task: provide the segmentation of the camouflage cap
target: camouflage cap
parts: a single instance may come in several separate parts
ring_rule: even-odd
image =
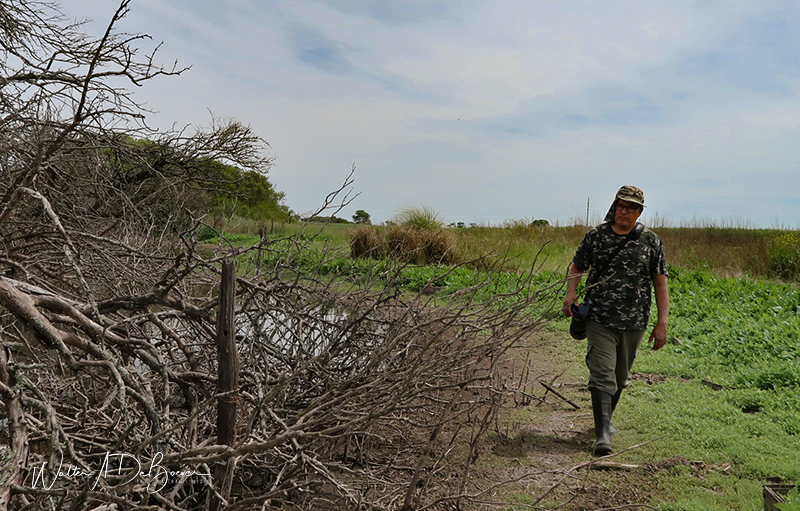
[[[618,191],[615,197],[615,200],[610,207],[608,212],[604,220],[606,222],[613,222],[615,217],[615,208],[616,200],[622,200],[641,205],[644,209],[644,193],[640,188],[630,185],[623,185]]]
[[[616,195],[616,199],[619,199],[638,204],[645,208],[644,201],[644,194],[642,190],[637,187],[629,185],[621,186]]]

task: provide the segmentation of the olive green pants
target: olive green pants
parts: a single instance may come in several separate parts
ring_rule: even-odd
[[[593,320],[589,320],[586,327],[588,344],[586,359],[586,364],[590,374],[588,389],[596,389],[614,395],[618,389],[623,389],[627,386],[629,373],[646,330],[620,330],[607,328]]]

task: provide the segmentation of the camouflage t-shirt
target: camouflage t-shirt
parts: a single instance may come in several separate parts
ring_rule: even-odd
[[[651,301],[651,285],[653,277],[660,274],[667,275],[667,269],[663,246],[659,237],[646,227],[637,239],[630,239],[605,270],[599,281],[588,290],[585,302],[590,304],[589,318],[598,322],[607,328],[629,330],[646,330],[649,320]],[[592,268],[587,283],[597,281],[597,275],[592,274],[607,265],[609,259],[627,237],[614,232],[609,221],[593,228],[585,235],[574,256],[573,263],[583,271]]]

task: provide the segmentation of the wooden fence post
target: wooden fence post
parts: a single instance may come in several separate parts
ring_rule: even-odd
[[[220,288],[218,308],[216,338],[218,357],[218,376],[217,393],[222,395],[218,400],[217,430],[218,444],[234,446],[236,438],[238,389],[240,365],[235,335],[236,331],[235,318],[236,267],[235,260],[225,260],[222,266],[222,278]],[[218,463],[214,469],[214,487],[218,495],[211,495],[209,510],[214,511],[220,509],[230,496],[235,459],[231,459],[226,463]]]
[[[0,510],[5,511],[9,508],[9,502],[11,498],[11,486],[22,483],[21,478],[22,468],[27,464],[28,448],[28,438],[24,411],[19,392],[14,388],[17,382],[15,372],[10,366],[10,354],[3,343],[0,347],[0,396],[5,406],[8,422],[9,440],[8,444],[11,450],[10,458],[6,462],[5,466],[0,468],[0,506]]]

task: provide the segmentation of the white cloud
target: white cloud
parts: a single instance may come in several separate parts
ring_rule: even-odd
[[[800,7],[790,2],[607,2],[583,1],[347,2],[335,0],[299,2],[150,0],[134,3],[124,30],[149,32],[164,43],[164,61],[179,60],[194,67],[183,77],[155,81],[136,93],[162,113],[157,125],[207,123],[209,107],[218,115],[239,117],[269,140],[278,159],[272,177],[292,208],[303,212],[316,206],[327,191],[337,186],[354,161],[358,167],[356,188],[364,192],[351,209],[367,209],[378,222],[389,218],[400,206],[422,202],[444,212],[448,221],[501,221],[508,218],[533,217],[564,221],[584,214],[586,198],[601,215],[619,184],[641,184],[658,212],[677,219],[743,215],[763,224],[800,225],[800,203],[796,175],[800,72],[792,35],[798,31]],[[68,5],[71,16],[91,15],[102,29],[113,5],[74,0]],[[773,199],[776,179],[786,184],[776,207],[764,209]]]

